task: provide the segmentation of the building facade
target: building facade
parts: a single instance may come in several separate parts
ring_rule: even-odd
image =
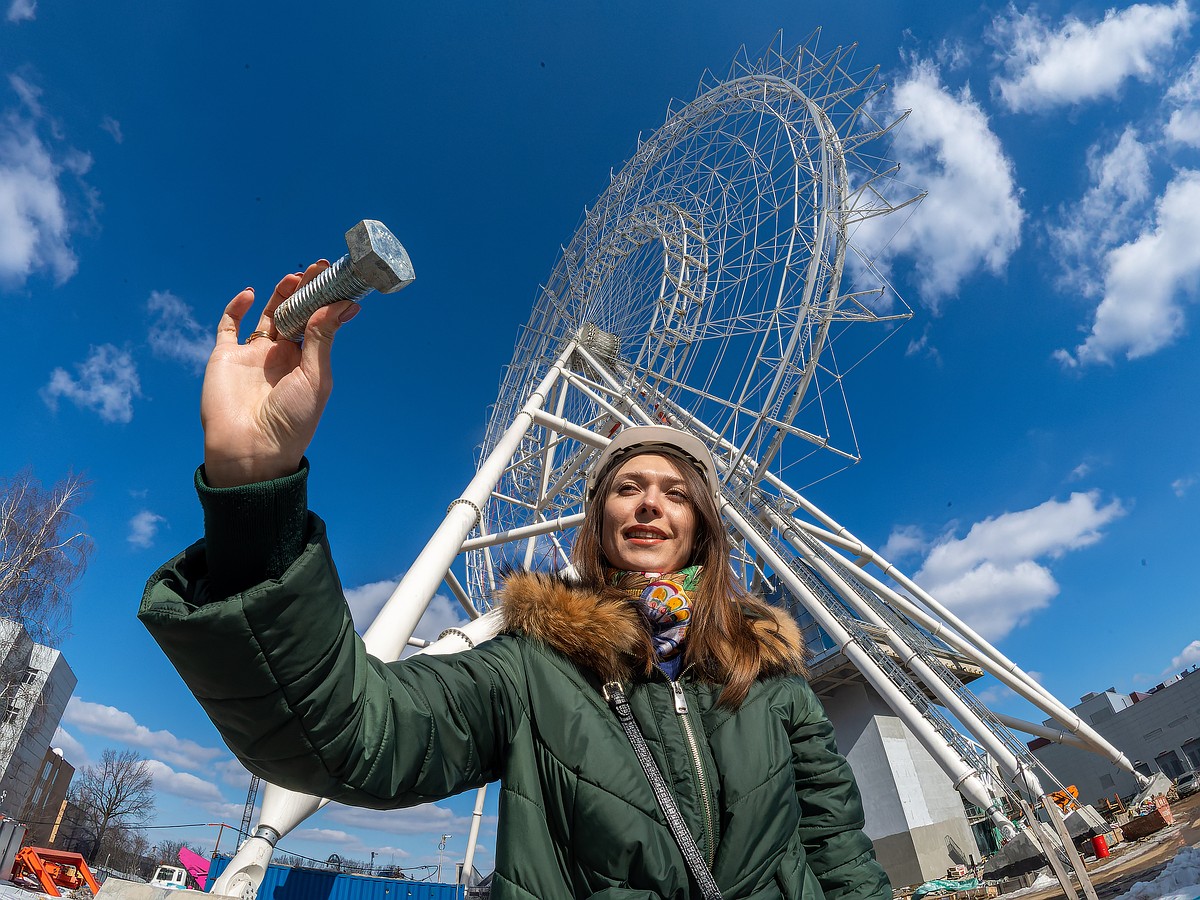
[[[1086,695],[1072,710],[1132,760],[1136,769],[1146,775],[1161,772],[1173,780],[1186,771],[1200,768],[1200,671],[1194,667],[1145,692],[1124,694],[1111,689]],[[1138,789],[1133,775],[1116,768],[1103,757],[1069,745],[1054,743],[1040,738],[1029,743],[1031,750],[1063,783],[1077,785],[1080,799],[1088,803],[1134,794]],[[1052,727],[1062,727],[1051,719],[1045,723]]]
[[[20,815],[20,821],[27,826],[26,843],[40,847],[54,847],[59,833],[62,829],[68,806],[66,798],[68,789],[75,770],[73,766],[63,758],[62,750],[50,747],[46,752],[31,793]]]
[[[59,651],[33,642],[23,627],[9,620],[0,619],[0,785],[0,814],[18,819],[26,810],[45,767],[53,736],[77,682],[76,677]],[[54,764],[56,780],[64,771]]]

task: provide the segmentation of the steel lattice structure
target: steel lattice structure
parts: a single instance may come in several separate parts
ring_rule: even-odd
[[[623,394],[686,422],[697,422],[744,457],[758,459],[757,482],[769,472],[785,478],[797,463],[825,449],[839,466],[858,460],[858,450],[841,393],[841,375],[830,340],[844,324],[907,317],[908,310],[888,311],[893,296],[864,259],[855,266],[866,287],[843,289],[850,235],[857,223],[907,204],[884,199],[892,165],[866,152],[893,123],[879,124],[870,114],[875,72],[853,78],[843,67],[850,54],[841,50],[818,58],[813,41],[786,55],[777,47],[755,62],[742,56],[722,81],[706,74],[696,99],[671,112],[661,128],[645,140],[590,209],[551,274],[521,335],[492,413],[483,452],[488,454],[568,340],[576,339],[617,377],[619,388],[604,382],[595,367],[579,366],[573,386],[549,402],[556,416],[604,433],[629,413]],[[506,473],[486,514],[487,530],[504,530],[579,509],[578,479],[559,484],[559,476],[584,464],[573,445],[549,452],[544,428],[524,441],[525,456]],[[485,594],[487,561],[472,560],[472,586]],[[814,464],[802,476],[806,482],[822,476]]]

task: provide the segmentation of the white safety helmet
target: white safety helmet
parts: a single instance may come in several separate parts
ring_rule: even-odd
[[[601,453],[587,476],[586,499],[590,503],[604,474],[624,459],[634,454],[660,450],[669,455],[680,457],[691,463],[704,479],[715,502],[718,501],[720,489],[714,460],[707,446],[698,438],[687,432],[667,426],[636,426],[626,428],[617,435]]]

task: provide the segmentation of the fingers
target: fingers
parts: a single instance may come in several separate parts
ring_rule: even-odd
[[[326,396],[332,387],[332,373],[331,356],[333,340],[338,329],[357,314],[361,306],[353,301],[340,301],[316,311],[306,325],[301,360],[301,368]]]
[[[284,276],[277,285],[260,318],[256,331],[268,333],[273,337],[277,334],[274,325],[274,315],[279,306],[302,286],[308,283],[330,266],[329,262],[322,259],[308,266],[303,273],[294,273]]]
[[[253,288],[247,287],[237,294],[227,305],[218,323],[216,342],[218,346],[225,344],[237,344],[239,327],[242,318],[252,305],[255,297]]]

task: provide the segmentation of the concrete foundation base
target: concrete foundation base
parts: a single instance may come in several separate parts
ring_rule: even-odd
[[[208,900],[235,900],[237,899],[188,890],[177,890],[154,886],[147,883],[131,882],[109,876],[101,886],[97,900],[188,900],[204,898]]]
[[[1111,828],[1108,822],[1090,805],[1086,805],[1072,811],[1065,816],[1064,823],[1068,832],[1073,839],[1079,839],[1109,832]]]
[[[862,682],[853,682],[823,694],[822,699],[836,732],[839,749],[848,758],[862,793],[866,820],[865,831],[874,843],[876,855],[895,886],[903,886],[945,877],[948,868],[982,858],[968,822],[962,799],[940,767],[875,691]]]
[[[985,879],[1003,879],[1016,877],[1035,870],[1046,867],[1048,863],[1041,846],[1033,834],[1027,829],[1019,832],[987,860],[983,873]],[[1041,833],[1043,841],[1048,841],[1050,846],[1060,846],[1061,843],[1048,826],[1040,822],[1036,824]]]

